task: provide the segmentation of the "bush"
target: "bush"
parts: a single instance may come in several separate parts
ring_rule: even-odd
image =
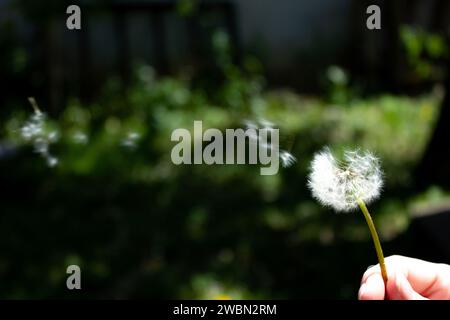
[[[374,257],[364,222],[360,215],[336,215],[316,205],[306,188],[306,173],[313,153],[324,146],[369,148],[381,157],[387,184],[385,194],[373,211],[384,238],[392,238],[404,230],[408,223],[407,203],[397,195],[408,188],[412,180],[411,172],[421,156],[436,118],[440,97],[436,93],[416,98],[387,95],[365,98],[354,97],[344,105],[331,104],[319,98],[302,96],[289,91],[262,91],[263,79],[249,75],[228,65],[223,84],[208,92],[187,79],[169,77],[157,79],[149,66],[138,69],[134,84],[122,95],[117,80],[112,79],[95,104],[85,106],[73,99],[56,119],[46,119],[46,129],[57,132],[58,140],[50,143],[50,152],[60,161],[53,169],[33,153],[32,145],[19,132],[31,109],[24,104],[23,110],[12,115],[4,130],[4,141],[16,148],[14,154],[1,161],[1,179],[8,187],[3,196],[2,207],[0,271],[2,282],[0,295],[5,298],[74,297],[75,293],[65,290],[66,264],[77,263],[83,269],[84,297],[147,297],[170,298],[188,297],[279,298],[323,297],[323,291],[331,297],[349,298],[355,295],[361,272]],[[243,119],[267,119],[280,127],[282,147],[289,150],[299,161],[293,166],[282,170],[276,176],[259,176],[259,167],[250,165],[174,166],[170,159],[172,130],[182,127],[192,130],[194,120],[203,120],[205,127],[232,128],[242,126]],[[330,265],[341,273],[338,278],[329,272]]]

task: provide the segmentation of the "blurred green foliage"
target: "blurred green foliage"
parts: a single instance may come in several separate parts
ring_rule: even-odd
[[[419,28],[407,25],[405,25],[400,28],[400,38],[406,53],[406,57],[411,71],[408,76],[419,81],[440,81],[444,79],[445,75],[445,66],[444,68],[445,59],[449,59],[449,46],[444,34],[435,33]]]
[[[331,66],[326,73],[327,92],[321,97],[304,96],[291,91],[267,89],[260,62],[252,57],[243,57],[239,68],[233,61],[233,51],[228,34],[222,31],[215,32],[207,49],[214,63],[197,76],[158,77],[150,66],[137,67],[130,86],[125,91],[119,78],[111,78],[91,104],[85,104],[72,97],[59,113],[53,112],[45,119],[45,134],[55,132],[57,139],[49,143],[50,153],[60,161],[52,168],[36,152],[32,141],[22,138],[21,129],[34,110],[26,103],[28,88],[43,88],[45,75],[29,77],[34,69],[41,71],[43,67],[19,41],[12,24],[0,25],[0,61],[4,81],[12,91],[0,113],[0,180],[4,187],[0,196],[0,298],[197,298],[201,299],[292,298],[355,298],[361,274],[377,260],[368,231],[361,213],[337,214],[316,204],[306,187],[308,167],[314,153],[327,145],[337,150],[347,147],[369,149],[381,157],[386,183],[381,199],[370,207],[384,244],[385,254],[405,254],[409,244],[395,242],[409,226],[410,213],[449,198],[445,192],[434,186],[422,194],[416,194],[412,172],[422,155],[437,117],[442,96],[438,90],[417,97],[382,95],[361,98],[352,87],[350,74],[338,66]],[[192,130],[194,120],[203,120],[203,127],[234,128],[243,126],[243,120],[267,119],[280,128],[282,148],[290,151],[297,159],[297,163],[273,176],[261,176],[258,165],[173,165],[170,159],[172,130],[182,127]],[[412,79],[442,80],[440,59],[448,56],[448,46],[441,36],[406,27],[400,30],[408,61],[413,67]],[[26,17],[42,23],[67,8],[67,1],[52,1],[43,5],[37,2],[15,1]],[[82,291],[69,291],[66,287],[66,266],[77,263],[82,269]],[[183,16],[194,16],[200,2],[195,0],[179,0],[176,12]],[[45,105],[40,105],[42,112],[48,111]]]
[[[20,128],[33,110],[24,101],[23,109],[15,111],[2,129],[3,140],[17,147],[16,154],[0,161],[2,182],[7,188],[3,195],[1,216],[0,295],[5,298],[77,297],[216,298],[301,298],[328,297],[351,298],[355,296],[361,274],[368,264],[375,264],[375,256],[363,218],[359,213],[339,215],[321,207],[311,198],[306,186],[308,166],[314,152],[327,145],[335,149],[347,147],[367,148],[380,155],[385,173],[386,187],[381,200],[371,208],[384,240],[393,239],[408,227],[411,172],[423,152],[437,115],[441,95],[434,93],[415,98],[387,95],[365,98],[344,99],[346,103],[299,95],[290,91],[264,90],[264,80],[251,70],[238,68],[222,58],[223,81],[210,91],[186,78],[167,77],[157,78],[151,67],[143,66],[136,70],[133,84],[123,93],[119,80],[112,78],[94,104],[83,105],[74,98],[59,116],[47,119],[47,125],[58,133],[59,140],[50,145],[50,151],[60,160],[56,167],[50,169],[21,136]],[[170,159],[172,130],[182,127],[193,130],[193,120],[203,120],[203,126],[222,129],[241,127],[244,119],[268,119],[280,128],[283,148],[287,149],[298,159],[297,163],[273,176],[260,176],[258,165],[173,165]],[[65,288],[65,267],[74,262],[82,268],[82,293],[70,292]]]

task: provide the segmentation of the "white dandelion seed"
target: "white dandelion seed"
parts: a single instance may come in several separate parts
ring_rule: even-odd
[[[266,149],[278,154],[280,160],[283,167],[286,168],[292,165],[296,162],[296,158],[292,154],[285,150],[280,149],[278,144],[271,142],[263,141],[257,131],[260,130],[265,130],[268,132],[279,129],[274,128],[275,124],[265,119],[261,119],[256,122],[251,120],[245,120],[244,123],[246,130],[246,135],[252,143],[256,143],[259,148]]]
[[[59,133],[56,131],[52,131],[48,133],[47,138],[49,142],[57,142],[59,139]]]
[[[132,131],[128,132],[123,140],[122,138],[121,145],[127,148],[132,149],[136,148],[138,142],[141,137],[141,136],[138,132]]]
[[[55,130],[49,131],[46,127],[46,114],[40,111],[34,98],[29,98],[29,101],[34,109],[34,113],[30,117],[20,129],[21,136],[24,141],[33,145],[34,151],[42,156],[50,167],[55,167],[58,163],[58,159],[50,154],[49,147],[51,144],[57,142],[59,139],[59,132]]]
[[[280,155],[280,157],[282,165],[284,168],[289,167],[295,163],[296,162],[296,158],[290,153],[284,150],[281,150]]]
[[[261,126],[261,127],[268,128],[274,128],[275,126],[275,124],[270,121],[269,121],[265,119],[260,119],[259,122]]]
[[[358,207],[358,201],[361,200],[367,204],[379,197],[383,183],[382,174],[378,158],[368,151],[363,152],[359,151],[345,151],[343,161],[337,161],[328,148],[316,154],[312,162],[308,183],[314,197],[324,205],[329,206],[338,211],[349,211]]]
[[[58,158],[51,156],[50,156],[46,158],[47,165],[50,167],[55,167],[58,163],[59,162]]]
[[[88,140],[88,138],[87,134],[81,131],[76,131],[72,136],[72,140],[77,144],[87,144]]]
[[[29,119],[21,129],[21,134],[24,140],[31,140],[43,134],[44,130],[45,114],[39,111],[36,111]]]

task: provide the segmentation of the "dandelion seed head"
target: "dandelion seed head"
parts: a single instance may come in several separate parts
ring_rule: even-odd
[[[324,205],[332,207],[338,211],[349,211],[358,207],[358,199],[362,199],[365,203],[369,203],[379,197],[383,183],[382,174],[378,158],[368,151],[344,151],[343,161],[338,161],[327,148],[314,156],[311,166],[308,185],[312,192],[314,198]]]

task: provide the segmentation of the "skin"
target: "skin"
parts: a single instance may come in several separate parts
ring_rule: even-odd
[[[418,259],[395,255],[386,258],[385,260],[388,276],[388,281],[385,287],[379,265],[372,266],[363,275],[358,295],[359,300],[440,300],[450,300],[450,266],[446,264],[433,263]]]

